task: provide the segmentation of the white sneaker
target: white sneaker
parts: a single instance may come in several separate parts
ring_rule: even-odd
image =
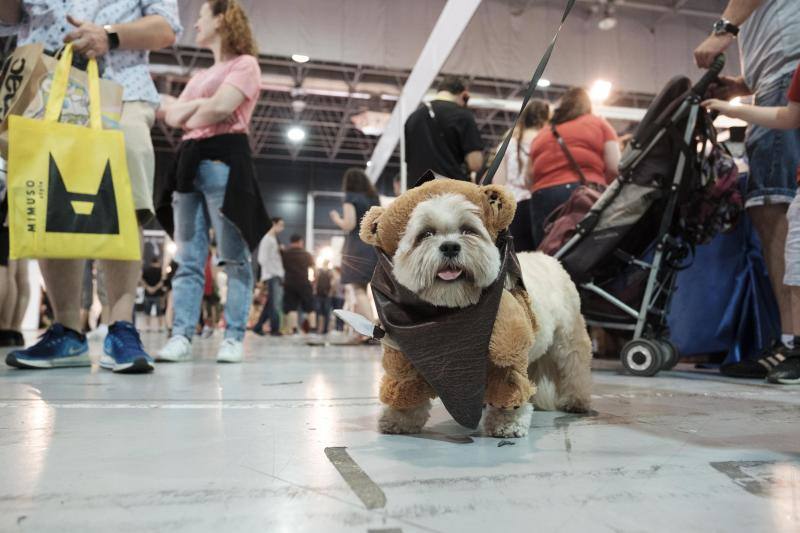
[[[243,344],[241,341],[237,341],[233,339],[224,339],[220,346],[217,356],[217,363],[241,363],[243,356]]]
[[[181,335],[172,336],[167,343],[157,354],[155,360],[162,362],[182,362],[191,360],[192,356],[191,345],[190,341],[185,337]]]
[[[109,330],[108,325],[104,324],[100,324],[97,328],[91,331],[87,335],[87,337],[92,340],[103,340],[107,335]]]

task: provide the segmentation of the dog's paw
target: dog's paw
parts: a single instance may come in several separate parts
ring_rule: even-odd
[[[488,409],[483,422],[485,432],[492,437],[501,438],[517,438],[527,436],[530,425],[533,408],[532,404],[527,404],[517,409],[499,409],[492,406]]]
[[[427,402],[420,406],[408,409],[396,409],[389,406],[385,407],[378,422],[378,427],[380,432],[386,434],[415,434],[420,433],[429,416],[430,402]]]
[[[563,405],[560,410],[567,413],[582,414],[588,413],[590,410],[590,399],[574,398],[569,398]]]

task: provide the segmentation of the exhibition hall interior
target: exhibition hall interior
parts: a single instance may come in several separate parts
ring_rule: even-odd
[[[800,195],[800,1],[786,0],[0,0],[0,532],[482,532],[494,529],[551,532],[800,532]]]

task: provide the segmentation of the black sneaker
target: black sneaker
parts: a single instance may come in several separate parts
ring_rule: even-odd
[[[720,373],[726,376],[735,378],[756,379],[762,379],[766,378],[770,371],[778,366],[794,353],[794,349],[788,348],[778,340],[759,354],[759,358],[754,360],[745,360],[720,366]]]
[[[788,358],[774,368],[768,373],[767,380],[771,383],[789,385],[796,384],[800,384],[800,356],[794,356]]]

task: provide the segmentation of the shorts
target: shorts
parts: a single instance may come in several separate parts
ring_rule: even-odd
[[[283,305],[284,314],[295,311],[299,309],[304,312],[309,313],[314,311],[314,299],[311,285],[299,287],[284,286]]]
[[[155,155],[150,131],[155,121],[155,109],[152,104],[142,101],[124,102],[120,124],[120,128],[125,137],[126,156],[135,207],[140,224],[146,224],[154,217],[153,194],[153,189],[155,169]]]
[[[780,131],[754,126],[749,126],[746,145],[750,169],[744,206],[749,207],[772,204],[789,204],[795,197],[797,169],[800,162],[800,129]],[[788,102],[787,92],[791,82],[792,74],[788,74],[777,81],[770,89],[756,96],[755,103],[759,106],[786,106]]]
[[[789,207],[787,213],[788,230],[785,247],[785,267],[784,284],[790,286],[800,286],[800,195],[796,195]]]
[[[159,295],[148,295],[146,294],[144,299],[143,308],[143,312],[148,316],[152,316],[155,309],[155,316],[162,316],[165,311],[164,307],[162,303],[162,297]]]

